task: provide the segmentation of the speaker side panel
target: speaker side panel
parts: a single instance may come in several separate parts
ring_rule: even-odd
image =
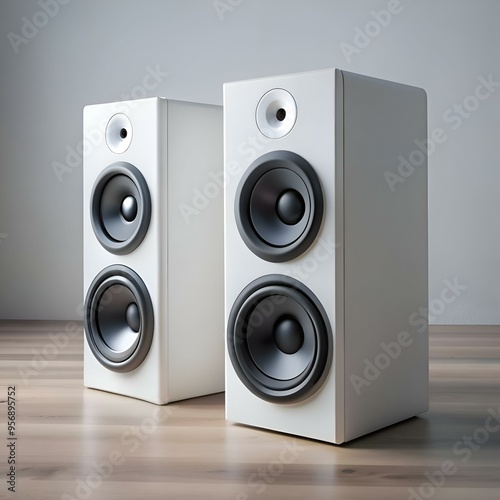
[[[425,141],[427,132],[426,101],[425,91],[416,88],[343,72],[344,86],[344,126],[345,164],[344,168],[345,258],[345,402],[346,441],[428,410],[428,347],[427,330],[418,334],[408,322],[411,314],[428,305],[427,241],[427,159],[392,193],[384,173],[396,170],[400,156],[407,157],[416,148],[415,140]],[[409,340],[403,340],[404,345],[397,341],[401,332],[408,332]]]
[[[169,100],[168,131],[168,177],[163,187],[168,196],[168,207],[165,215],[169,241],[163,256],[168,264],[168,290],[169,312],[167,321],[169,333],[165,362],[169,389],[169,397],[171,401],[224,391],[223,261],[223,158],[222,107]]]

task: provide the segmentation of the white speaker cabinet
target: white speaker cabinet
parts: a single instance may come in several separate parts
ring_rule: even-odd
[[[224,84],[225,167],[226,171],[225,212],[226,409],[226,416],[230,421],[339,444],[424,412],[428,409],[428,332],[419,333],[409,323],[410,316],[428,303],[427,158],[417,144],[425,144],[427,133],[426,93],[421,89],[333,69]],[[401,162],[414,162],[414,172],[394,187],[389,181]]]
[[[223,249],[223,194],[204,199],[204,204],[196,210],[191,204],[198,191],[213,181],[211,176],[223,170],[222,107],[156,98],[87,106],[84,110],[84,259],[85,327],[84,386],[142,399],[158,404],[224,391]]]

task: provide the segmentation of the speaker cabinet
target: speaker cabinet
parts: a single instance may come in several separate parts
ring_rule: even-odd
[[[225,176],[226,418],[235,422],[339,444],[424,412],[428,407],[428,332],[418,333],[409,318],[428,303],[427,157],[422,152],[415,170],[392,190],[387,182],[388,172],[397,173],[399,163],[410,157],[427,138],[426,93],[421,89],[336,70],[320,71],[224,84]]]
[[[158,404],[224,391],[223,236],[223,196],[211,196],[198,211],[191,206],[194,194],[214,179],[210,177],[223,169],[222,107],[153,98],[140,100],[87,106],[84,110],[84,288],[85,297],[84,314],[85,327],[84,382],[85,386],[141,399]]]

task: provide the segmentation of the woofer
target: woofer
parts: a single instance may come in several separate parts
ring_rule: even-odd
[[[114,254],[126,254],[131,252],[141,243],[147,232],[151,216],[151,202],[150,193],[146,182],[140,171],[134,166],[125,162],[117,162],[107,167],[96,180],[91,195],[91,220],[94,232],[102,246]]]
[[[146,286],[139,276],[133,270],[121,265],[115,265],[106,268],[97,275],[89,288],[85,303],[85,331],[89,347],[100,363],[113,371],[122,372],[127,372],[136,368],[143,362],[149,351],[153,337],[154,327],[154,319],[152,302]]]
[[[287,151],[275,151],[264,155],[252,163],[241,180],[237,190],[235,202],[235,214],[237,226],[241,236],[250,250],[263,259],[272,262],[282,262],[293,259],[303,253],[315,239],[322,222],[324,204],[320,182],[313,168],[305,159],[294,153]]]
[[[279,275],[266,275],[252,282],[240,293],[233,306],[228,319],[227,344],[231,362],[238,376],[248,389],[260,398],[272,402],[296,402],[310,396],[319,388],[326,377],[332,356],[332,342],[331,331],[326,314],[319,301],[305,285],[290,277]]]

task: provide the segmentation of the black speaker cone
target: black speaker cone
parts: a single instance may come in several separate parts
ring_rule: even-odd
[[[288,151],[275,151],[262,156],[249,167],[241,180],[237,190],[235,202],[235,216],[238,229],[247,246],[257,255],[263,259],[273,262],[282,262],[293,259],[303,253],[313,242],[320,228],[323,216],[323,196],[319,179],[310,164],[300,156]]]
[[[242,291],[233,305],[228,322],[227,340],[228,350],[232,365],[242,382],[255,394],[265,400],[273,402],[297,402],[313,394],[320,386],[327,374],[332,355],[332,344],[330,326],[325,312],[318,300],[306,286],[292,278],[279,275],[269,275],[255,280]]]
[[[120,162],[111,165],[105,169],[95,182],[91,197],[91,222],[96,236],[105,249],[115,254],[126,254],[131,252],[141,243],[147,232],[151,216],[151,200],[148,186],[141,172],[134,166],[125,162]]]
[[[154,330],[153,308],[150,296],[144,283],[134,271],[122,265],[115,265],[106,268],[97,275],[89,288],[85,303],[85,331],[89,347],[101,364],[114,371],[123,372],[130,371],[138,367],[142,363],[150,349]]]

